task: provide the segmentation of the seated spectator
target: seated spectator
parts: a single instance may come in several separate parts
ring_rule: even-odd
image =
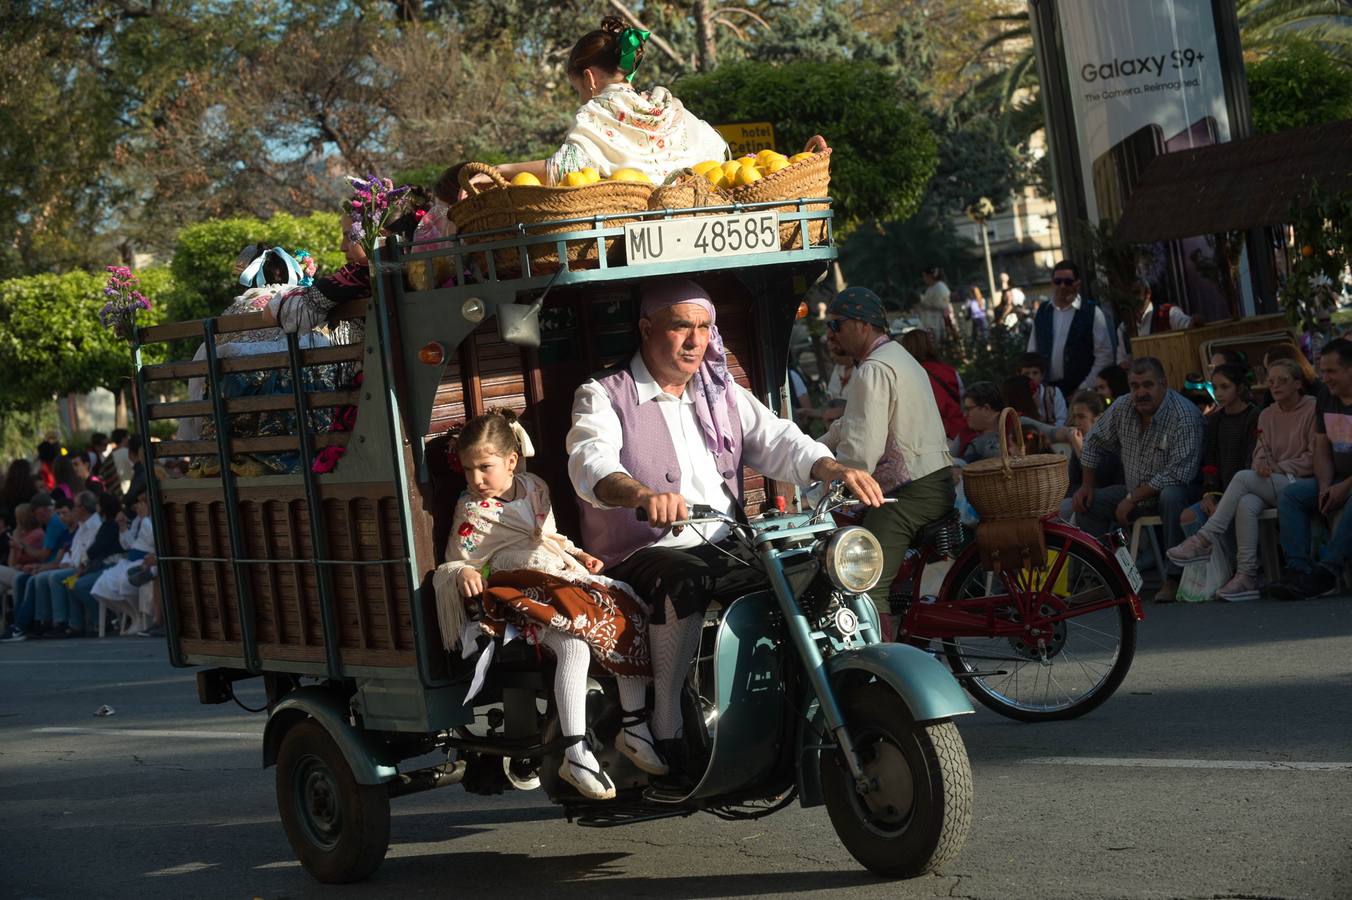
[[[1131,343],[1134,338],[1176,330],[1183,330],[1204,325],[1205,321],[1201,315],[1189,315],[1176,305],[1165,303],[1155,306],[1152,299],[1152,286],[1148,280],[1141,278],[1136,281],[1133,287],[1134,302],[1127,320],[1118,325],[1116,359],[1120,366],[1128,366],[1132,360]]]
[[[52,468],[55,480],[55,484],[52,492],[54,496],[63,496],[68,499],[72,499],[85,489],[84,485],[88,470],[87,464],[80,456],[60,456],[54,463]]]
[[[90,590],[91,600],[95,604],[102,602],[115,613],[130,616],[135,623],[144,623],[146,615],[157,614],[158,610],[146,609],[140,603],[140,585],[132,580],[138,568],[143,573],[153,574],[155,546],[152,521],[150,517],[148,500],[143,494],[135,503],[135,517],[129,522],[124,514],[118,518],[119,542],[125,554],[102,571]],[[143,575],[134,579],[139,583]]]
[[[1115,526],[1128,527],[1137,516],[1159,513],[1168,547],[1182,542],[1179,519],[1184,509],[1197,499],[1198,491],[1195,480],[1200,460],[1203,428],[1201,415],[1181,394],[1169,389],[1162,362],[1152,356],[1134,359],[1129,376],[1131,402],[1114,403],[1086,438],[1082,456],[1083,482],[1073,499],[1079,528],[1099,537]],[[1106,450],[1119,454],[1125,475],[1124,485],[1098,488],[1096,475]],[[1157,602],[1174,602],[1181,569],[1173,564],[1164,575],[1164,582],[1155,598]]]
[[[1103,398],[1105,405],[1110,404],[1116,399],[1129,393],[1128,378],[1126,371],[1118,366],[1111,366],[1099,371],[1094,384],[1093,391]]]
[[[69,601],[69,594],[63,582],[73,576],[78,577],[88,562],[88,555],[102,524],[97,498],[92,492],[84,491],[76,496],[74,507],[74,535],[69,548],[54,568],[34,575],[30,590],[35,591],[35,605],[39,626],[50,623],[40,629],[44,637],[57,638],[79,637],[83,635],[83,609],[73,610]]]
[[[91,435],[88,447],[81,456],[86,462],[90,472],[97,474],[108,449],[109,439],[105,433],[95,432]]]
[[[962,382],[956,368],[941,359],[930,331],[917,327],[902,334],[900,341],[904,349],[914,357],[927,372],[932,390],[951,446],[959,448],[965,447],[978,434],[969,428],[964,412]]]
[[[1276,360],[1268,370],[1268,388],[1274,402],[1258,416],[1258,440],[1251,457],[1252,466],[1237,473],[1215,503],[1216,493],[1210,492],[1205,499],[1213,501],[1204,524],[1198,532],[1167,552],[1171,560],[1181,566],[1210,559],[1213,547],[1234,521],[1237,541],[1235,574],[1216,594],[1226,602],[1258,599],[1258,568],[1259,517],[1264,510],[1276,507],[1285,489],[1299,479],[1308,479],[1313,473],[1315,398],[1301,394],[1301,372],[1292,360]],[[1224,366],[1216,371],[1218,400],[1231,389],[1220,386],[1227,369],[1234,371],[1234,366]]]
[[[1239,472],[1250,467],[1257,441],[1259,410],[1253,403],[1247,381],[1248,371],[1234,364],[1223,364],[1212,373],[1212,382],[1217,409],[1204,417],[1204,432],[1201,463],[1203,498],[1183,512],[1180,523],[1185,533],[1191,533],[1214,513],[1224,491]]]
[[[98,607],[90,592],[103,571],[121,557],[123,549],[119,539],[119,521],[122,517],[121,502],[109,493],[98,494],[99,516],[102,522],[87,553],[84,565],[78,568],[66,591],[56,591],[53,596],[54,618],[60,618],[58,607],[65,602],[68,610],[66,621],[71,629],[82,634],[96,634],[98,630]]]
[[[1265,351],[1263,361],[1265,369],[1275,361],[1284,359],[1294,362],[1300,370],[1302,382],[1302,388],[1305,393],[1312,396],[1317,393],[1319,382],[1318,376],[1310,362],[1303,352],[1292,343],[1287,342],[1272,345]]]
[[[1045,358],[1036,353],[1023,353],[1019,359],[1019,373],[1029,379],[1033,385],[1033,401],[1036,411],[1034,418],[1045,424],[1057,427],[1065,426],[1067,417],[1067,406],[1066,399],[1060,391],[1045,383],[1047,366]]]
[[[1004,399],[999,389],[992,382],[978,382],[969,386],[962,402],[968,426],[975,436],[958,454],[968,464],[982,459],[995,458],[1001,455],[999,428],[1000,415],[1005,406]]]
[[[35,495],[31,504],[38,521],[45,529],[41,562],[26,565],[14,580],[15,616],[13,625],[3,640],[24,641],[30,632],[40,634],[50,629],[51,613],[48,593],[38,591],[36,581],[57,569],[72,545],[77,525],[72,503],[64,497],[53,498],[44,493]]]
[[[16,579],[26,566],[43,562],[46,557],[42,546],[45,533],[29,503],[21,503],[14,510],[15,527],[13,531],[5,564],[0,564],[0,593],[14,588]]]
[[[1024,427],[1034,427],[1039,430],[1046,444],[1062,443],[1071,446],[1072,454],[1068,462],[1068,487],[1066,502],[1062,504],[1061,517],[1067,521],[1071,520],[1073,512],[1072,498],[1083,482],[1083,472],[1081,460],[1084,439],[1104,413],[1107,406],[1099,395],[1090,391],[1080,391],[1072,398],[1070,406],[1069,425],[1064,427],[1056,427],[1032,420],[1024,419]],[[1096,474],[1096,484],[1103,487],[1121,484],[1123,480],[1122,463],[1115,454],[1105,451],[1102,455]]]
[[[11,516],[21,504],[29,503],[35,492],[33,483],[31,466],[28,460],[20,458],[12,461],[5,474],[4,487],[0,491],[0,510],[8,510]]]
[[[60,456],[60,447],[55,441],[45,440],[37,446],[38,469],[34,474],[35,478],[41,478],[40,490],[50,494],[54,489],[58,480],[52,468]]]
[[[1317,395],[1314,422],[1313,479],[1300,479],[1287,486],[1278,499],[1281,542],[1286,559],[1287,575],[1264,588],[1264,594],[1281,600],[1297,600],[1321,596],[1336,587],[1352,549],[1352,516],[1342,515],[1352,487],[1352,342],[1340,338],[1323,347],[1320,369],[1325,389]],[[1331,533],[1317,560],[1311,557],[1311,526],[1317,514],[1328,520]]]

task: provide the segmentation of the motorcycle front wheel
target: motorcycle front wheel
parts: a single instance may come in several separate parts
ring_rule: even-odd
[[[869,784],[868,792],[860,793],[839,750],[821,754],[821,777],[825,804],[835,830],[843,845],[859,863],[874,873],[893,878],[908,878],[928,873],[960,853],[970,829],[972,812],[972,775],[965,747],[953,722],[915,724],[904,701],[891,689],[875,682],[854,688],[841,696],[844,719]]]

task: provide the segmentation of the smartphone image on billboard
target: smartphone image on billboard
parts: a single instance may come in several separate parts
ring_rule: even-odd
[[[1142,127],[1114,145],[1094,160],[1092,168],[1093,187],[1097,203],[1099,220],[1108,219],[1115,222],[1120,218],[1126,201],[1139,182],[1141,174],[1150,161],[1165,152],[1162,128],[1156,124],[1151,124]]]

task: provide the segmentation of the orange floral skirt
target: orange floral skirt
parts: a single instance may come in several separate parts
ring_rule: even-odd
[[[604,669],[617,676],[651,677],[651,664],[648,637],[648,610],[631,594],[608,579],[595,578],[582,581],[574,581],[531,570],[494,572],[488,580],[481,600],[480,623],[486,633],[499,637],[508,622],[531,633],[533,629],[548,627],[579,638],[588,643],[594,660]]]

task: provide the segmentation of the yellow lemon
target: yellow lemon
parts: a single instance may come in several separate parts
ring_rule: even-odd
[[[693,173],[697,175],[706,175],[707,172],[715,168],[721,168],[721,164],[719,161],[710,160],[697,163],[691,167]]]
[[[757,181],[761,180],[762,176],[760,172],[755,166],[748,165],[742,167],[735,177],[734,181],[735,187],[741,187],[749,185]]]
[[[528,172],[521,172],[511,179],[511,185],[532,185],[537,186],[541,185],[540,179],[536,176]]]
[[[702,175],[713,185],[718,186],[725,176],[721,165],[707,169]]]
[[[588,185],[601,181],[601,177],[598,171],[592,167],[586,167],[579,171],[586,177]]]
[[[811,152],[802,152],[789,157],[789,161],[791,164],[800,162],[804,160],[813,158],[815,154]]]
[[[742,160],[730,160],[721,164],[721,167],[724,174],[730,177],[734,177],[741,168],[743,164]]]
[[[755,160],[758,167],[765,167],[771,159],[781,155],[776,151],[767,148],[760,151],[755,155]]]
[[[770,159],[768,163],[763,168],[763,174],[772,174],[781,170],[791,165],[787,157],[780,156],[775,158]]]
[[[591,183],[587,175],[582,171],[574,171],[568,173],[564,176],[563,185],[567,187],[578,187],[585,186]]]
[[[651,181],[647,175],[641,171],[631,168],[621,168],[614,171],[611,176],[612,181],[638,182],[651,184]]]

